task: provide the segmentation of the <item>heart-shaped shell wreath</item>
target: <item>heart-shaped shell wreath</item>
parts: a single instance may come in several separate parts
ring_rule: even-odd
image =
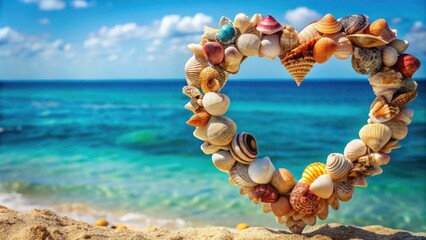
[[[367,187],[366,178],[382,173],[381,165],[386,165],[390,160],[389,152],[401,146],[397,143],[406,136],[413,116],[413,109],[404,107],[417,96],[417,83],[411,78],[421,64],[414,56],[404,53],[408,46],[408,41],[396,39],[396,31],[389,28],[386,20],[382,19],[370,22],[368,15],[358,14],[344,17],[337,20],[332,14],[326,14],[323,18],[311,23],[298,32],[291,26],[287,24],[282,25],[271,16],[264,17],[260,14],[254,14],[252,18],[241,13],[236,15],[233,22],[227,17],[221,17],[218,29],[205,26],[200,44],[189,44],[187,48],[194,53],[185,66],[186,81],[188,85],[183,87],[183,93],[191,99],[184,107],[195,113],[186,123],[196,128],[193,135],[204,142],[200,149],[206,154],[212,154],[212,162],[216,168],[229,174],[231,184],[240,187],[240,192],[256,204],[261,203],[264,213],[274,213],[277,223],[284,224],[294,233],[301,233],[306,225],[315,225],[317,217],[323,220],[327,218],[330,204],[334,210],[339,210],[339,201],[350,201],[355,186]],[[370,74],[368,80],[377,96],[370,107],[368,123],[359,130],[359,138],[349,142],[342,153],[333,153],[328,156],[325,163],[316,162],[307,166],[298,182],[289,170],[282,168],[275,168],[269,157],[258,158],[258,147],[254,136],[246,132],[237,132],[237,127],[234,121],[224,116],[230,106],[230,98],[219,91],[226,85],[229,74],[236,74],[245,58],[256,55],[274,60],[277,56],[299,86],[315,63],[324,63],[333,56],[339,59],[345,59],[352,56],[352,68],[360,74]]]

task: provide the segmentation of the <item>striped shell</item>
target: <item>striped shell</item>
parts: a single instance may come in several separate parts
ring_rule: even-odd
[[[212,156],[212,161],[216,168],[223,172],[227,172],[228,173],[236,161],[232,156],[229,151],[221,151],[214,153]]]
[[[349,40],[349,39],[345,37],[342,37],[337,40],[337,45],[335,50],[333,53],[334,56],[339,59],[346,59],[351,56],[353,52],[353,48],[352,44]]]
[[[222,116],[212,116],[208,122],[207,125],[207,134],[208,140],[211,144],[216,145],[222,146],[227,145],[231,142],[235,135],[237,127],[235,123],[230,119]]]
[[[199,78],[200,72],[204,69],[209,65],[207,60],[205,57],[201,57],[193,55],[188,61],[187,61],[184,68],[187,84],[196,88],[200,88],[200,82]]]
[[[353,166],[352,162],[343,155],[339,153],[332,153],[327,157],[326,170],[333,180],[337,180],[345,178],[350,170],[351,170]]]
[[[375,152],[378,152],[390,139],[392,135],[391,129],[387,126],[383,124],[370,124],[363,126],[360,130],[359,135],[361,140],[370,148]]]
[[[310,184],[316,179],[320,176],[324,174],[327,174],[326,166],[324,163],[316,162],[311,164],[306,167],[302,174],[302,178],[301,178],[300,182],[302,182]]]
[[[405,138],[406,137],[408,133],[408,129],[406,125],[402,122],[397,120],[392,120],[385,123],[384,124],[389,127],[392,133],[392,134],[391,138],[394,139],[400,140]]]
[[[226,74],[225,73],[220,67],[216,66],[205,67],[200,73],[199,76],[200,83],[202,90],[205,94],[209,92],[219,92],[224,86],[226,82],[227,78]]]
[[[339,21],[342,25],[344,30],[347,34],[353,34],[361,32],[369,25],[369,18],[367,15],[359,14],[354,14],[356,15],[352,15],[341,18]]]
[[[273,34],[281,30],[282,26],[281,25],[276,19],[269,15],[267,15],[258,23],[256,29],[260,32],[267,35]]]
[[[236,42],[236,46],[240,52],[246,56],[253,56],[257,55],[259,50],[260,44],[260,39],[257,35],[251,34],[243,34],[237,38]]]
[[[319,32],[326,34],[332,34],[340,31],[342,27],[341,23],[337,21],[333,15],[331,14],[326,14],[326,15],[314,24],[315,29]]]
[[[318,209],[320,198],[314,194],[309,192],[309,184],[303,182],[299,182],[292,191],[290,195],[290,203],[294,210],[297,212],[305,214],[312,214]]]
[[[253,187],[257,185],[253,180],[251,180],[248,174],[248,168],[249,166],[245,164],[243,164],[236,162],[233,166],[229,171],[229,174],[232,180],[237,184],[243,187]]]
[[[278,168],[280,169],[275,170],[273,175],[271,179],[271,183],[277,190],[280,194],[286,194],[290,192],[294,187],[296,183],[295,179],[292,173],[286,169],[282,168]]]
[[[366,154],[367,150],[367,147],[363,141],[359,139],[354,139],[347,144],[344,150],[344,156],[351,161],[355,161],[360,157]]]
[[[248,172],[251,179],[255,182],[259,184],[265,184],[269,183],[274,173],[275,169],[275,168],[271,161],[269,157],[265,157],[263,158],[257,159],[250,163]]]
[[[344,202],[345,202],[349,201],[352,197],[353,191],[354,193],[354,188],[350,183],[346,181],[342,181],[337,185],[336,190],[337,195],[338,199]]]
[[[396,49],[390,46],[387,46],[382,49],[383,64],[386,66],[391,67],[397,62],[398,58],[398,53]]]
[[[246,164],[248,164],[253,161],[257,157],[258,151],[256,141],[253,135],[250,134],[246,132],[242,132],[234,136],[231,145],[231,153],[235,159],[241,163]]]
[[[371,118],[372,122],[378,123],[382,123],[388,121],[397,115],[400,111],[398,107],[394,107],[389,105],[385,97],[384,96],[380,96],[375,99],[372,104],[370,108],[369,117]]]
[[[321,36],[320,32],[317,31],[314,26],[315,22],[313,22],[306,26],[300,31],[298,35],[299,43],[302,44],[303,44],[319,36]]]
[[[413,100],[417,97],[417,92],[415,91],[411,91],[402,94],[394,98],[389,104],[394,107],[398,107],[401,108],[412,101]]]

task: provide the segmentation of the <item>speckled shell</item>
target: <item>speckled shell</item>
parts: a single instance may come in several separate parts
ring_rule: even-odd
[[[246,164],[248,164],[252,162],[257,157],[258,151],[256,141],[253,135],[250,134],[246,132],[242,132],[234,136],[231,145],[231,153],[235,159],[241,163]]]
[[[266,35],[262,37],[259,50],[259,56],[265,56],[270,59],[273,60],[278,56],[282,54],[282,50],[280,44],[280,36],[277,34],[273,34],[269,35]]]
[[[358,47],[365,48],[371,48],[385,45],[389,43],[389,42],[386,41],[379,37],[368,34],[354,34],[350,35],[347,35],[347,37],[352,43],[354,45]]]
[[[380,96],[375,99],[372,104],[370,108],[369,116],[372,122],[377,123],[382,123],[388,121],[397,115],[400,111],[398,107],[394,107],[389,105],[385,97],[384,96]]]
[[[271,161],[269,157],[265,157],[263,158],[257,159],[250,163],[248,172],[251,179],[255,182],[259,184],[265,184],[269,183],[274,173],[275,169],[275,168]]]
[[[369,124],[362,127],[359,133],[360,139],[370,148],[375,152],[378,152],[390,139],[392,135],[391,129],[387,126],[383,124]]]
[[[221,146],[211,144],[207,141],[205,141],[200,147],[204,154],[208,155],[213,154],[221,150],[229,150],[229,145]]]
[[[273,203],[277,201],[279,197],[279,195],[275,188],[268,184],[258,184],[260,185],[256,185],[253,189],[253,194],[260,202],[267,203]]]
[[[359,14],[354,14],[356,15],[352,15],[341,18],[339,21],[342,25],[344,30],[347,34],[353,34],[361,32],[369,25],[369,18],[367,15]]]
[[[379,72],[370,76],[368,80],[373,89],[375,95],[379,97],[379,96],[383,96],[385,97],[387,101],[391,101],[395,92],[400,88],[402,87],[402,78],[403,80],[401,73],[397,72],[393,70],[388,70],[390,71],[383,72]]]
[[[236,47],[235,45],[229,45],[225,50],[225,55],[224,60],[221,66],[224,70],[230,73],[234,74],[238,72],[240,68],[240,65],[244,56]]]
[[[337,45],[335,50],[333,53],[334,56],[339,59],[346,59],[351,56],[353,52],[353,48],[352,44],[349,40],[349,39],[345,37],[342,37],[337,40]]]
[[[224,86],[227,80],[227,77],[225,73],[220,67],[216,66],[211,66],[205,68],[201,71],[199,76],[201,88],[202,90],[205,94],[209,92],[219,92]]]
[[[286,23],[283,27],[282,32],[283,30],[282,34],[280,38],[280,43],[282,51],[283,51],[282,54],[285,55],[293,49],[299,46],[298,32],[291,26],[287,24]]]
[[[207,59],[203,57],[192,56],[186,63],[184,68],[187,84],[196,88],[200,88],[200,82],[199,78],[200,72],[204,69],[209,66]]]
[[[367,152],[367,147],[363,141],[359,139],[354,139],[347,144],[344,150],[344,156],[351,161],[355,161],[360,157],[366,154]]]
[[[208,141],[212,144],[221,146],[226,145],[227,145],[231,142],[235,135],[237,127],[235,123],[230,119],[222,116],[212,116],[208,122],[207,125],[207,133]]]
[[[392,100],[389,104],[392,106],[401,108],[412,101],[413,100],[417,97],[417,92],[415,91],[411,91],[399,95],[393,99]]]
[[[271,209],[274,215],[278,217],[280,217],[288,214],[292,209],[291,205],[290,204],[288,196],[282,195],[276,202],[271,204]]]
[[[236,41],[236,45],[239,51],[246,56],[253,56],[257,55],[259,50],[260,44],[260,39],[257,35],[251,34],[242,34],[242,35],[238,37]]]
[[[295,179],[292,173],[286,169],[282,168],[278,168],[280,169],[275,170],[271,179],[271,183],[277,190],[280,194],[286,194],[290,192],[292,190],[296,183]]]
[[[321,64],[322,63],[326,62],[333,54],[337,46],[337,44],[333,39],[325,37],[322,37],[322,38],[318,40],[314,46],[313,51],[313,56],[315,61]]]
[[[412,116],[413,118],[414,113],[413,109],[403,107],[400,111],[394,118],[394,120],[398,120],[404,122],[404,124],[409,125],[411,122]]]
[[[300,182],[302,182],[310,184],[316,179],[320,176],[324,174],[327,174],[326,165],[323,163],[318,162],[310,164],[306,167],[302,174],[302,178],[301,178]]]
[[[317,38],[315,37],[321,36],[320,32],[318,32],[315,28],[315,22],[313,22],[304,27],[299,33],[298,35],[299,43],[302,44],[303,44],[311,40]]]
[[[182,89],[182,93],[189,97],[189,98],[193,98],[198,99],[202,98],[203,96],[199,90],[198,88],[191,86],[184,86]]]
[[[381,67],[382,65],[382,58],[381,51],[376,48],[371,48],[367,49],[355,47],[353,52],[352,59],[352,66],[355,71],[361,74],[373,74],[377,72]]]
[[[258,23],[256,29],[260,32],[267,35],[276,33],[276,32],[280,31],[282,27],[281,25],[276,19],[269,15],[267,15]]]
[[[203,50],[206,57],[209,63],[213,65],[217,65],[221,63],[223,61],[224,57],[224,49],[222,45],[220,43],[216,42],[206,42],[203,46]]]
[[[193,136],[200,140],[205,141],[207,141],[207,130],[206,126],[201,126],[203,127],[196,127],[196,128],[193,133]]]
[[[215,116],[219,116],[224,115],[227,111],[229,107],[230,103],[230,100],[225,94],[213,92],[207,92],[203,98],[203,105],[205,109],[210,115]]]
[[[215,41],[216,39],[216,35],[219,30],[220,29],[213,28],[206,26],[204,26],[204,35],[207,40],[211,41]]]
[[[383,64],[386,66],[392,67],[397,62],[398,58],[398,53],[396,49],[390,46],[387,46],[383,48],[382,51]]]
[[[229,171],[235,163],[236,161],[232,156],[229,151],[221,151],[214,153],[212,156],[212,161],[216,168],[223,172],[227,172],[228,173]]]
[[[394,40],[396,36],[396,32],[392,31],[389,27],[385,19],[379,19],[373,22],[369,25],[367,27],[364,31],[364,33],[369,34],[380,37],[384,40],[388,42],[390,42]]]
[[[317,209],[319,205],[319,202],[320,198],[314,194],[310,193],[309,188],[309,184],[303,182],[299,182],[295,187],[291,193],[290,196],[290,203],[293,209],[298,212],[301,213],[306,214],[310,214],[314,213]]]
[[[337,186],[335,191],[336,191],[338,199],[344,202],[345,202],[349,201],[352,197],[353,191],[354,193],[354,188],[350,183],[346,181],[341,181]]]
[[[193,116],[186,122],[187,124],[192,126],[199,127],[206,126],[210,118],[210,114],[209,114],[205,111],[197,111],[199,112],[195,112]]]
[[[333,193],[334,187],[332,178],[327,174],[323,174],[313,181],[310,186],[309,190],[316,195],[321,198],[326,199],[330,197]]]
[[[406,51],[409,45],[409,42],[407,40],[395,39],[388,45],[396,49],[399,55],[400,54]]]
[[[243,187],[253,187],[257,185],[253,180],[251,180],[248,174],[248,165],[235,162],[235,163],[231,169],[230,168],[229,174],[232,180],[239,185]]]
[[[318,21],[314,24],[315,29],[319,32],[326,34],[332,34],[340,31],[342,27],[341,23],[337,21],[333,15],[331,14],[327,14],[324,16]]]
[[[236,15],[234,19],[234,27],[238,29],[241,33],[245,33],[247,29],[251,26],[251,23],[249,18],[246,14],[242,13],[240,13]]]
[[[398,58],[398,59],[395,65],[395,69],[396,69],[400,72],[405,76],[408,77],[412,77],[413,74],[417,71],[421,64],[419,60],[415,57],[409,54],[401,54]]]
[[[327,172],[333,180],[339,180],[345,178],[353,166],[352,162],[348,159],[342,154],[338,153],[333,153],[327,156],[326,170]]]
[[[400,140],[405,138],[406,137],[408,133],[408,129],[406,125],[402,122],[397,120],[393,120],[383,123],[391,129],[392,134],[391,138],[394,139]]]

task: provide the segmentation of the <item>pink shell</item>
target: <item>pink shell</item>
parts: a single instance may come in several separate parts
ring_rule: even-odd
[[[272,34],[277,32],[281,30],[282,29],[282,25],[274,18],[272,16],[268,15],[269,16],[264,17],[257,25],[256,29],[260,32],[264,34]]]
[[[221,63],[223,61],[224,57],[224,49],[222,45],[220,43],[216,42],[206,42],[203,46],[203,51],[209,63],[213,65],[217,65]]]
[[[300,213],[306,214],[308,215],[313,213],[317,210],[319,206],[320,198],[311,192],[309,190],[310,185],[306,183],[302,182],[299,182],[294,188],[291,193],[290,196],[290,203],[294,210]]]

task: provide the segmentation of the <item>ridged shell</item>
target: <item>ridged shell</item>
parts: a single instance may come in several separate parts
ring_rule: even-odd
[[[192,99],[186,104],[184,105],[185,109],[187,109],[195,113],[195,112],[200,110],[202,106],[202,99]]]
[[[394,107],[389,105],[385,97],[384,96],[380,96],[375,99],[372,104],[370,108],[369,117],[371,118],[372,122],[378,123],[382,123],[388,121],[397,115],[400,111],[398,107]]]
[[[207,134],[208,140],[211,144],[216,145],[222,146],[227,145],[231,142],[235,135],[236,131],[237,128],[235,123],[230,119],[222,116],[212,116],[208,122],[207,125]]]
[[[403,107],[400,111],[394,118],[394,120],[398,120],[404,122],[404,124],[409,125],[411,122],[412,116],[413,118],[414,113],[413,109]]]
[[[398,143],[399,140],[395,139],[392,139],[386,143],[383,147],[384,148],[380,149],[380,152],[387,153],[391,153],[392,150],[397,149],[401,147]]]
[[[276,33],[276,32],[280,31],[282,27],[281,25],[276,19],[269,15],[268,15],[262,19],[257,25],[256,29],[260,32],[267,35]]]
[[[246,56],[253,56],[257,55],[260,47],[260,38],[257,36],[253,34],[242,34],[242,35],[238,37],[236,41],[236,45],[239,51]]]
[[[230,168],[229,174],[232,180],[239,185],[245,187],[253,187],[257,185],[253,180],[251,180],[248,174],[248,168],[249,166],[245,164],[243,164],[236,162],[231,169]]]
[[[209,66],[207,59],[204,57],[199,57],[193,56],[186,62],[185,67],[185,73],[187,84],[196,88],[200,88],[200,82],[199,78],[200,72],[204,69]]]
[[[224,60],[221,66],[224,70],[230,73],[234,74],[238,72],[240,68],[240,65],[244,56],[236,47],[235,45],[229,45],[225,50],[225,55]]]
[[[286,169],[282,168],[278,168],[280,169],[275,170],[273,175],[271,179],[271,183],[277,190],[280,194],[286,194],[290,192],[294,187],[296,183],[295,179],[292,173]]]
[[[199,90],[198,88],[191,86],[184,86],[182,89],[183,94],[185,94],[187,96],[192,99],[192,98],[199,99],[203,97],[203,96]]]
[[[385,165],[389,163],[390,159],[390,155],[386,153],[377,152],[379,153],[374,153],[372,154],[376,165],[379,166]]]
[[[346,181],[342,181],[337,185],[336,190],[337,195],[338,199],[344,202],[345,202],[349,201],[352,197],[353,191],[354,193],[354,188],[350,183]]]
[[[298,46],[299,46],[298,32],[291,26],[287,24],[286,23],[283,27],[282,32],[283,30],[282,34],[280,38],[280,43],[283,53],[283,55],[285,55]]]
[[[344,156],[351,161],[355,161],[360,157],[366,154],[367,152],[367,147],[363,141],[359,139],[354,139],[347,144],[344,150]]]
[[[255,182],[259,184],[265,184],[269,183],[274,173],[275,169],[275,168],[271,161],[269,157],[265,157],[263,158],[257,159],[250,163],[248,172],[251,179]]]
[[[300,31],[298,35],[299,42],[300,44],[304,44],[309,41],[316,38],[316,37],[321,36],[320,32],[318,32],[315,28],[315,22],[309,24]]]
[[[364,31],[364,33],[369,34],[380,37],[384,40],[388,42],[390,42],[394,40],[396,36],[396,33],[390,29],[385,19],[379,19],[373,22],[369,25],[367,27]]]
[[[409,54],[401,54],[398,58],[398,59],[395,65],[395,68],[405,76],[410,77],[418,70],[421,64],[419,60],[415,57]]]
[[[318,21],[314,24],[315,29],[319,32],[326,34],[332,34],[340,31],[342,27],[341,23],[337,21],[333,15],[331,14],[327,14],[324,16]]]
[[[310,186],[310,191],[319,197],[325,199],[329,198],[333,193],[334,187],[332,178],[327,174],[323,174],[313,181]]]
[[[391,100],[389,104],[392,106],[401,108],[412,101],[413,100],[417,97],[417,93],[416,91],[412,91],[410,92],[404,93],[400,95]]]
[[[339,59],[345,59],[351,56],[353,52],[353,47],[351,41],[349,41],[349,39],[345,37],[342,37],[338,39],[336,48],[334,52],[333,53],[334,56]]]
[[[362,127],[359,133],[360,139],[370,148],[375,152],[378,152],[390,139],[392,135],[391,129],[387,126],[383,124],[369,124]]]
[[[368,34],[354,34],[350,35],[347,35],[347,37],[352,43],[354,45],[358,47],[365,48],[371,48],[385,45],[389,43],[389,42],[386,41],[379,37]]]
[[[262,210],[264,213],[268,213],[272,211],[271,207],[271,203],[262,203]]]
[[[398,58],[398,53],[396,49],[390,46],[387,46],[383,48],[382,51],[383,64],[386,66],[392,67],[397,62]]]
[[[217,33],[219,30],[220,29],[213,28],[206,26],[204,26],[204,34],[205,38],[209,40],[210,41],[214,41],[216,40],[215,37]]]
[[[227,77],[225,73],[220,67],[216,66],[211,66],[205,68],[201,71],[199,76],[201,88],[202,90],[205,94],[209,92],[219,92],[224,86],[227,80]]]
[[[292,209],[291,205],[290,204],[288,196],[282,195],[284,196],[279,197],[279,198],[276,202],[271,204],[271,209],[274,215],[278,217],[280,217],[288,214]]]
[[[205,141],[207,141],[207,130],[206,126],[201,126],[203,127],[196,127],[196,128],[193,133],[193,136],[200,140]]]
[[[330,176],[333,180],[339,180],[345,178],[353,166],[352,162],[348,159],[342,154],[338,153],[333,153],[327,156],[326,170]]]
[[[209,63],[213,65],[217,65],[221,63],[223,61],[224,57],[224,49],[222,45],[220,43],[216,42],[206,42],[203,46],[203,50],[206,57]]]
[[[344,30],[347,34],[353,34],[361,32],[369,25],[369,18],[367,15],[359,14],[354,14],[356,15],[352,15],[341,18],[339,21],[342,25]]]
[[[259,56],[265,56],[271,60],[273,60],[278,56],[282,54],[282,50],[280,44],[280,36],[277,34],[273,34],[269,35],[266,35],[262,37],[259,50]]]
[[[209,155],[209,154],[213,154],[221,150],[229,150],[229,145],[224,146],[220,146],[211,144],[207,141],[205,141],[200,147],[204,154]]]
[[[295,187],[291,193],[290,196],[290,203],[294,210],[300,213],[306,214],[310,214],[315,213],[319,205],[319,202],[320,198],[314,194],[310,193],[309,188],[309,184],[303,182],[299,182]]]
[[[242,13],[240,13],[235,16],[233,24],[234,24],[234,27],[238,29],[241,33],[245,33],[247,29],[251,26],[251,23],[249,18],[246,14]]]
[[[206,126],[210,118],[210,114],[209,114],[205,111],[199,111],[195,113],[194,114],[186,123],[189,125],[197,127],[201,127]]]
[[[213,92],[207,92],[203,98],[203,105],[205,109],[210,115],[215,116],[219,116],[224,115],[227,111],[229,107],[230,103],[230,100],[225,94]]]
[[[400,140],[405,138],[406,137],[408,133],[408,129],[406,125],[402,122],[397,120],[392,120],[385,123],[384,124],[390,128],[392,133],[392,134],[391,138],[394,139]]]
[[[221,151],[214,153],[212,156],[212,161],[216,168],[223,172],[227,172],[228,173],[229,171],[235,163],[236,161],[232,156],[229,151]]]
[[[315,61],[321,64],[321,63],[325,63],[328,59],[330,59],[334,52],[337,46],[337,44],[333,39],[325,37],[322,37],[322,38],[318,40],[314,46],[313,51],[313,56]]]
[[[254,136],[246,132],[242,132],[234,136],[231,145],[231,153],[236,160],[244,164],[248,164],[252,162],[256,158],[258,153],[257,144],[255,139]]]
[[[388,45],[396,49],[398,53],[399,54],[400,54],[406,51],[409,45],[409,42],[406,40],[396,39],[394,40]]]
[[[402,87],[402,74],[393,70],[388,70],[390,71],[383,72],[379,72],[370,76],[368,80],[373,89],[375,95],[379,97],[379,96],[383,96],[385,97],[387,101],[391,101],[395,92]]]
[[[373,74],[377,72],[381,68],[382,64],[382,58],[381,51],[376,48],[369,48],[367,49],[355,47],[353,52],[352,59],[352,66],[355,71],[361,74]]]
[[[310,184],[316,179],[320,176],[324,174],[327,174],[326,165],[326,164],[318,162],[310,164],[306,167],[302,174],[302,178],[301,178],[300,182],[302,182]]]

